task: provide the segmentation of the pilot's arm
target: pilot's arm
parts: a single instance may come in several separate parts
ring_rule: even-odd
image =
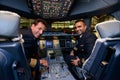
[[[32,58],[31,57],[30,66],[34,68],[36,66],[39,64],[44,66],[47,67],[48,67],[48,61],[44,59],[39,59],[39,60]]]
[[[80,60],[77,56],[76,58],[71,60],[71,63],[76,66],[78,66],[80,61]],[[70,56],[74,56],[74,51],[73,49],[70,53]]]

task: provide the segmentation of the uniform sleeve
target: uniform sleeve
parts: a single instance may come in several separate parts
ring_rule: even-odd
[[[90,34],[86,36],[86,38],[84,46],[84,50],[86,54],[86,58],[88,58],[91,53],[94,46],[95,42],[97,38],[94,34]]]

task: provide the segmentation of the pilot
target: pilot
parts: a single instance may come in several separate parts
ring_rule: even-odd
[[[39,66],[42,65],[48,67],[48,63],[47,60],[43,59],[40,59],[40,55],[38,51],[39,47],[38,45],[39,43],[38,42],[41,35],[42,35],[46,28],[47,24],[44,20],[40,19],[36,19],[31,25],[32,26],[28,29],[21,29],[21,33],[23,36],[24,42],[23,46],[24,45],[25,54],[28,61],[30,65],[32,72],[33,73],[34,72],[33,76],[34,74],[34,80],[40,80],[39,77],[40,77]]]
[[[89,56],[91,53],[95,42],[97,38],[90,30],[86,25],[84,20],[82,19],[78,19],[80,20],[76,20],[74,26],[74,28],[77,34],[79,35],[77,39],[78,40],[78,44],[70,51],[70,62],[73,66],[77,66],[82,67],[82,65]]]

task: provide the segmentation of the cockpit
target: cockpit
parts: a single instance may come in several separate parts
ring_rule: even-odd
[[[13,1],[7,0],[1,0],[0,3],[0,80],[34,80],[31,76],[31,72],[31,68],[30,68],[25,55],[24,46],[23,44],[24,42],[23,38],[21,34],[19,34],[19,29],[26,29],[30,28],[31,23],[36,19],[39,18],[43,19],[48,23],[47,28],[43,34],[39,37],[39,41],[37,42],[39,55],[40,55],[40,59],[44,59],[48,61],[50,67],[46,67],[42,65],[40,65],[37,71],[38,73],[40,72],[39,76],[39,80],[120,80],[120,68],[119,70],[120,64],[120,1],[118,0],[82,0],[11,0]],[[69,60],[68,55],[69,55],[71,50],[79,44],[79,39],[80,35],[78,35],[74,28],[75,24],[75,21],[79,19],[84,19],[87,27],[91,29],[90,30],[93,34],[97,36],[97,39],[90,55],[84,62],[82,66],[80,67],[77,66],[73,67],[69,65],[68,60]],[[80,47],[84,47],[84,45],[79,45]],[[70,57],[73,59],[76,57]],[[34,71],[32,74],[35,74]]]

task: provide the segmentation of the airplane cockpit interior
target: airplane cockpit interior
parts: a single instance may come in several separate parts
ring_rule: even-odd
[[[0,0],[0,80],[120,80],[120,0]],[[47,23],[47,28],[39,38],[39,41],[37,42],[38,48],[38,52],[40,56],[40,59],[44,59],[48,61],[48,67],[42,66],[44,65],[39,65],[38,72],[41,73],[37,75],[39,75],[39,79],[35,79],[33,78],[36,74],[37,73],[31,72],[31,68],[26,56],[25,50],[23,45],[24,41],[22,34],[21,35],[19,30],[24,29],[28,30],[35,19],[39,19],[38,18],[45,20]],[[73,67],[74,66],[69,65],[68,61],[69,61],[68,55],[70,55],[71,50],[76,47],[79,43],[79,41],[80,35],[76,33],[75,27],[75,23],[77,19],[81,19],[85,21],[86,25],[90,30],[97,38],[94,45],[89,57],[85,60],[81,67],[77,66]],[[81,46],[85,46],[83,45],[78,45]]]

